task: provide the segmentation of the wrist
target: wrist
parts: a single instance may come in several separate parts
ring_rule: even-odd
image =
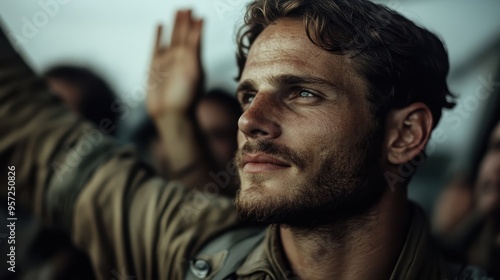
[[[175,118],[175,119],[184,118],[193,118],[194,116],[194,111],[192,108],[188,108],[176,106],[168,106],[170,107],[165,107],[151,116],[154,121],[161,121],[170,119]]]

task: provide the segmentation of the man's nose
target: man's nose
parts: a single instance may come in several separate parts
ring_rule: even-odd
[[[267,140],[273,139],[279,137],[281,134],[280,117],[278,116],[279,106],[279,101],[271,94],[257,94],[252,102],[249,106],[243,113],[239,119],[238,124],[239,128],[246,136],[254,139]]]

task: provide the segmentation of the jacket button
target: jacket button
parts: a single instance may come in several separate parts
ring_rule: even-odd
[[[210,272],[210,266],[208,262],[204,260],[192,260],[190,265],[190,269],[194,276],[195,276],[199,279],[203,279],[207,277]]]

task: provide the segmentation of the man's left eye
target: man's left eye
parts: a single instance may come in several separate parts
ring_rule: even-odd
[[[316,97],[316,95],[306,90],[300,90],[298,93],[298,97]]]
[[[315,91],[302,88],[294,88],[290,93],[289,99],[295,103],[305,105],[316,105],[320,103],[324,98],[323,98],[322,94]]]

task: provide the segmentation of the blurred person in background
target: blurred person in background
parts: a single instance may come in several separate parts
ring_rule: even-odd
[[[207,94],[203,94],[203,69],[201,62],[199,43],[196,50],[192,50],[190,44],[184,44],[183,40],[199,40],[200,34],[194,32],[183,37],[176,37],[180,32],[174,32],[172,37],[170,46],[160,46],[162,26],[157,28],[157,36],[151,64],[151,73],[167,73],[163,77],[159,75],[151,75],[148,84],[147,108],[160,136],[162,147],[153,142],[153,147],[161,150],[160,154],[164,156],[163,160],[155,160],[164,170],[159,171],[167,178],[181,181],[187,186],[203,190],[207,184],[214,183],[217,187],[216,192],[225,195],[234,196],[236,191],[235,177],[226,171],[232,164],[232,160],[237,147],[238,118],[241,114],[241,106],[231,95],[220,89],[211,90]],[[193,23],[201,29],[202,21],[198,20]],[[177,24],[180,18],[178,13],[176,20]]]
[[[201,97],[196,106],[196,117],[197,125],[200,130],[202,138],[209,150],[210,156],[215,162],[215,168],[224,169],[228,163],[232,162],[234,154],[237,149],[237,141],[236,137],[238,129],[238,120],[242,112],[241,107],[237,100],[229,93],[221,89],[213,89]]]
[[[154,168],[158,175],[165,179],[169,179],[166,172],[167,169],[166,164],[166,158],[164,154],[164,149],[162,144],[157,130],[154,124],[151,119],[146,117],[142,121],[135,129],[131,136],[130,141],[134,144],[138,151],[142,159],[148,163]]]
[[[435,234],[449,255],[461,261],[477,265],[485,269],[496,279],[500,279],[500,123],[499,121],[490,136],[487,150],[480,164],[475,184],[471,187],[462,179],[458,179],[445,189],[437,203],[433,223]]]
[[[201,146],[208,150],[211,160],[207,160],[206,164],[213,163],[213,171],[224,168],[227,163],[232,161],[233,155],[237,148],[236,138],[237,128],[237,121],[241,113],[241,108],[237,100],[224,90],[220,89],[215,89],[202,96],[195,106],[195,116],[189,119],[193,121],[193,125],[199,130],[199,141],[198,146]],[[146,118],[138,127],[132,136],[132,140],[137,146],[143,158],[153,166],[159,175],[166,179],[170,179],[169,174],[169,160],[174,160],[165,154],[165,145],[173,145],[174,148],[183,144],[175,143],[163,143],[155,125],[150,118]],[[228,192],[222,193],[230,196],[234,194],[234,188]]]
[[[26,223],[25,227],[30,229],[30,234],[20,234],[17,241],[22,244],[26,244],[24,253],[19,255],[18,260],[20,273],[9,279],[16,280],[27,279],[54,280],[75,279],[89,280],[95,278],[92,272],[92,267],[88,257],[74,246],[69,238],[58,230],[44,227],[34,221],[28,214],[22,218]],[[111,108],[111,104],[116,100],[116,96],[107,83],[94,72],[86,68],[68,65],[59,65],[49,69],[43,75],[52,93],[59,98],[74,112],[85,119],[90,121],[97,126],[116,127],[117,115]],[[100,131],[106,134],[116,135],[116,129]]]
[[[59,65],[51,68],[43,74],[52,92],[61,99],[68,107],[79,115],[94,123],[98,127],[104,126],[115,128],[104,131],[105,133],[115,135],[117,131],[117,126],[118,114],[112,110],[112,103],[117,100],[117,96],[105,80],[92,71],[83,67],[68,65]]]

